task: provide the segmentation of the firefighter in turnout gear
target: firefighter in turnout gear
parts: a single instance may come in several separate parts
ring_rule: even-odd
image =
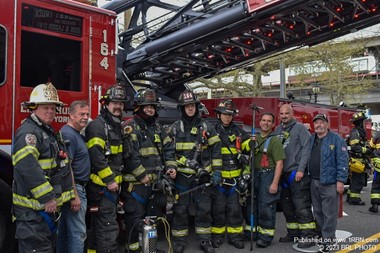
[[[370,147],[372,150],[371,160],[374,170],[373,175],[373,179],[370,198],[371,196],[371,205],[372,205],[369,209],[369,211],[374,213],[378,213],[378,207],[380,204],[380,132],[376,130],[376,132],[370,141]]]
[[[214,248],[218,248],[222,243],[227,231],[228,243],[239,249],[244,248],[243,233],[243,217],[239,194],[248,194],[248,187],[250,176],[250,170],[246,154],[249,154],[250,148],[250,136],[244,130],[233,123],[233,118],[238,112],[234,103],[230,100],[224,100],[214,110],[217,114],[218,121],[215,126],[216,131],[221,139],[222,149],[221,149],[223,164],[221,175],[223,179],[223,184],[216,186],[212,206],[213,206],[212,213],[213,219],[212,234],[213,238],[212,243]]]
[[[363,112],[356,112],[352,117],[351,122],[353,123],[354,127],[351,132],[348,142],[350,159],[349,165],[350,175],[349,174],[350,181],[350,185],[347,194],[347,202],[351,205],[366,205],[361,199],[360,193],[364,186],[366,182],[366,178],[367,174],[365,173],[367,169],[370,169],[367,158],[371,151],[369,147],[366,146],[367,144],[366,134],[364,128],[364,120],[367,118]]]
[[[16,237],[18,240],[18,249],[20,253],[33,252],[54,252],[56,236],[56,230],[60,214],[59,208],[64,203],[69,201],[74,198],[73,184],[71,176],[71,172],[68,165],[69,162],[64,142],[59,132],[56,132],[51,126],[56,114],[56,108],[64,105],[59,100],[57,90],[51,83],[37,85],[30,95],[30,101],[23,103],[24,108],[31,110],[32,114],[25,120],[17,131],[15,137],[12,157],[14,168],[13,199],[13,214],[16,224]]]
[[[201,118],[200,109],[200,102],[192,91],[186,90],[180,94],[178,106],[181,116],[170,128],[169,135],[175,142],[176,159],[178,163],[177,175],[175,181],[176,189],[179,193],[187,191],[199,185],[206,185],[196,190],[192,194],[182,195],[174,206],[173,211],[174,215],[172,227],[173,248],[175,253],[183,253],[185,246],[187,237],[189,233],[189,210],[192,206],[191,201],[194,201],[195,209],[195,231],[200,242],[201,249],[206,253],[213,253],[214,249],[211,242],[211,224],[212,220],[211,213],[211,200],[213,191],[213,187],[207,186],[214,170],[222,170],[221,147],[220,139],[216,132],[214,127],[208,122]],[[219,175],[215,172],[214,175]]]
[[[86,140],[91,162],[91,170],[90,181],[88,187],[88,194],[89,209],[91,216],[91,234],[87,237],[93,239],[89,243],[89,248],[96,249],[96,253],[111,252],[117,252],[118,248],[117,240],[119,228],[117,221],[117,206],[119,198],[118,193],[122,180],[123,162],[122,157],[123,153],[121,120],[124,107],[125,98],[125,91],[123,87],[116,85],[107,90],[105,95],[101,96],[100,102],[102,106],[99,116],[88,124],[85,131]]]
[[[167,134],[165,130],[156,120],[158,116],[157,111],[159,105],[159,101],[155,93],[152,89],[139,90],[134,99],[134,117],[122,123],[125,135],[124,144],[124,157],[126,172],[123,176],[124,180],[122,192],[124,200],[125,222],[127,230],[127,238],[131,239],[126,244],[129,248],[129,252],[140,252],[139,241],[139,223],[147,216],[162,216],[162,209],[165,209],[167,203],[165,194],[161,184],[162,180],[171,181],[176,175],[177,163],[175,159],[174,144]]]

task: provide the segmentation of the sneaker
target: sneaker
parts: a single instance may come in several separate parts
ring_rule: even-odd
[[[238,249],[244,249],[244,242],[241,240],[228,240],[228,244],[232,245],[233,246]]]
[[[212,239],[211,243],[212,242],[213,249],[214,248],[218,248],[223,244],[223,240],[219,238],[220,239]]]
[[[294,237],[287,235],[283,237],[281,237],[279,238],[279,242],[284,242],[282,243],[291,242],[295,242],[295,237]]]
[[[212,241],[202,241],[200,245],[200,247],[203,251],[205,253],[214,253],[215,251],[211,242]]]
[[[256,243],[257,246],[261,248],[265,248],[269,246],[270,242],[264,241],[266,240],[258,239]]]

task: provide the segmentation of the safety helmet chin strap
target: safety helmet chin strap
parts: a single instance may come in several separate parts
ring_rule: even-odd
[[[231,120],[231,121],[228,125],[224,124],[221,118],[221,114],[223,113],[217,112],[216,117],[217,115],[217,118],[221,123],[223,127],[229,127],[231,124],[233,120]],[[232,115],[232,118],[234,118],[234,115]]]

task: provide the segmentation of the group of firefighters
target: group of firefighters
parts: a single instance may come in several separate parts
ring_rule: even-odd
[[[367,181],[369,174],[373,173],[373,179],[370,199],[371,197],[371,206],[368,211],[375,213],[378,213],[378,207],[380,203],[380,178],[377,176],[380,171],[380,133],[376,131],[373,132],[372,137],[368,142],[364,126],[364,122],[367,118],[363,112],[358,112],[353,115],[351,120],[354,126],[350,135],[347,139],[347,144],[349,148],[350,160],[350,185],[347,193],[347,197],[346,201],[351,205],[365,205],[365,202],[361,198],[361,192],[363,187],[367,185]]]
[[[303,141],[310,136],[305,126],[293,119],[291,106],[283,106],[280,111],[282,124],[272,133],[276,117],[270,113],[262,113],[260,120],[261,135],[251,136],[232,121],[238,110],[232,100],[224,100],[214,109],[218,117],[215,126],[202,117],[202,106],[195,93],[189,90],[182,91],[178,100],[179,119],[166,129],[157,121],[160,102],[154,90],[148,88],[138,91],[133,100],[133,118],[124,119],[125,90],[120,84],[109,88],[100,100],[102,108],[98,117],[87,124],[76,128],[77,132],[83,135],[83,140],[87,147],[90,165],[75,163],[75,154],[68,153],[70,145],[60,133],[51,127],[57,107],[63,106],[53,85],[49,83],[36,86],[30,95],[30,101],[23,103],[32,113],[23,123],[16,133],[12,157],[15,169],[13,191],[13,215],[16,222],[16,237],[19,243],[19,252],[55,252],[56,230],[63,207],[70,204],[73,212],[88,206],[91,222],[91,234],[87,236],[89,247],[99,253],[108,252],[118,252],[119,225],[117,221],[117,210],[123,208],[127,239],[126,252],[141,252],[139,233],[145,217],[164,217],[168,201],[174,203],[171,230],[174,253],[184,252],[189,231],[189,215],[194,215],[195,232],[201,248],[206,253],[213,253],[223,242],[226,236],[228,243],[238,249],[244,248],[244,241],[253,234],[257,247],[267,247],[274,237],[276,204],[279,200],[286,216],[288,235],[280,238],[280,242],[294,242],[295,237],[310,238],[317,234],[310,203],[310,181],[306,172],[307,162],[302,154]],[[377,175],[380,170],[380,135],[371,139],[368,147],[363,126],[365,115],[360,112],[354,115],[352,121],[355,126],[348,140],[350,159],[350,186],[347,196],[348,204],[363,205],[359,195],[372,164],[374,172],[370,212],[377,212],[380,201],[380,179]],[[89,113],[87,105],[79,103],[78,123],[87,123]],[[72,202],[77,198],[79,189],[75,185],[84,187],[79,191],[86,191],[87,206],[81,207],[80,202]],[[299,139],[300,144],[290,144],[289,137],[294,132],[301,133],[308,137]],[[87,178],[79,178],[75,171],[78,167],[81,171],[89,165]],[[254,180],[254,208],[251,207],[251,180]],[[314,244],[300,242],[298,246],[302,248],[309,247]],[[251,168],[255,168],[255,179],[251,178]]]

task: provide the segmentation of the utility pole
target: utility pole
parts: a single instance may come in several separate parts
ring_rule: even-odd
[[[285,63],[283,57],[280,62],[280,98],[285,98],[285,88],[286,84],[285,79]]]

